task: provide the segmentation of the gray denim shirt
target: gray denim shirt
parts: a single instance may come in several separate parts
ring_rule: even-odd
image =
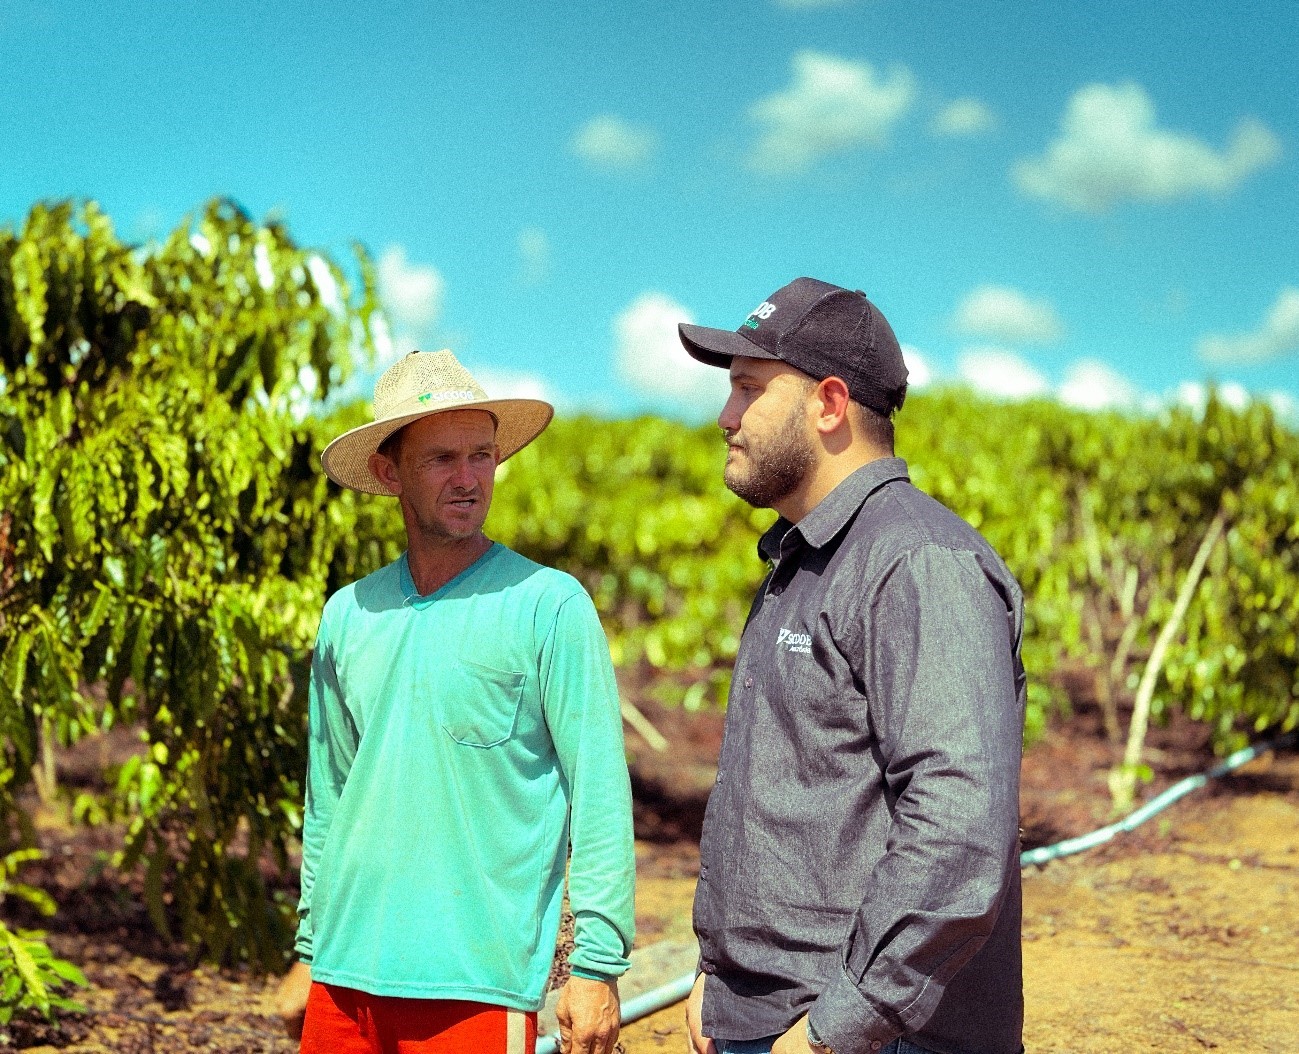
[[[1017,1054],[1022,1048],[1021,903],[1018,830],[1025,678],[1020,656],[1023,593],[1001,559],[972,527],[910,484],[904,460],[891,458],[869,463],[849,477],[796,525],[780,519],[759,543],[772,568],[754,602],[735,665],[718,773],[705,816],[694,918],[706,980],[702,1015],[705,1034],[734,1041],[782,1033],[806,1012],[819,1038],[839,1054],[869,1054],[899,1037],[943,1054]]]

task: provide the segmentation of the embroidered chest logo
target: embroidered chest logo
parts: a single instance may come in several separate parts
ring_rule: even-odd
[[[777,647],[791,653],[810,655],[812,639],[810,634],[793,632],[783,628],[778,632]]]

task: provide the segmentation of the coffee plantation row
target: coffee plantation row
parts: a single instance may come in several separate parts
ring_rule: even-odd
[[[367,417],[362,404],[326,410],[330,393],[370,354],[378,303],[368,257],[358,250],[354,286],[336,262],[296,246],[281,224],[258,224],[230,202],[217,201],[156,246],[124,245],[95,206],[36,206],[20,231],[0,232],[0,837],[0,852],[30,840],[29,787],[50,803],[61,802],[56,748],[117,725],[139,730],[139,754],[104,776],[108,790],[70,802],[83,822],[117,822],[125,833],[118,867],[141,869],[154,924],[201,955],[273,968],[284,961],[294,904],[272,894],[266,870],[286,869],[300,821],[305,755],[305,674],[319,611],[330,592],[397,556],[404,541],[394,502],[341,492],[320,473],[318,455],[326,440]],[[1155,720],[1175,708],[1208,725],[1221,748],[1299,722],[1299,438],[1260,403],[1237,411],[1212,398],[1202,413],[1177,408],[1152,417],[1081,413],[1044,400],[1003,405],[954,390],[913,394],[898,419],[899,448],[916,482],[978,527],[1005,557],[1026,591],[1031,738],[1068,702],[1064,680],[1100,703],[1111,736],[1133,741],[1115,795],[1130,798],[1139,775],[1143,709]],[[668,701],[691,707],[721,704],[752,591],[763,572],[754,544],[773,514],[750,509],[722,488],[720,433],[653,418],[618,421],[564,418],[501,469],[487,532],[494,538],[577,576],[596,600],[618,668]],[[11,947],[24,939],[6,929],[0,935],[0,971],[20,978],[0,1003],[42,1006]]]

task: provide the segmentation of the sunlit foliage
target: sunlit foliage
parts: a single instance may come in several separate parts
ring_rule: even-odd
[[[299,828],[305,753],[304,673],[322,604],[330,592],[393,559],[405,544],[393,501],[341,492],[319,470],[325,441],[368,416],[364,404],[323,412],[356,355],[369,356],[375,300],[367,257],[358,255],[358,290],[328,257],[299,248],[280,223],[256,223],[230,202],[215,202],[159,245],[126,246],[95,206],[37,206],[19,231],[0,231],[0,842],[24,840],[18,793],[34,782],[47,797],[58,793],[53,748],[118,725],[138,731],[140,750],[108,775],[108,794],[75,802],[78,816],[124,822],[123,868],[140,867],[154,923],[209,957],[274,966],[284,961],[293,903],[272,893]],[[1263,404],[1236,411],[1213,399],[1201,415],[1179,409],[1148,417],[1079,413],[1045,401],[998,405],[958,391],[913,396],[898,419],[899,446],[916,482],[978,527],[1005,557],[1027,592],[1025,656],[1030,676],[1029,737],[1073,694],[1096,699],[1116,742],[1153,642],[1215,517],[1226,524],[1156,681],[1154,719],[1176,708],[1209,725],[1223,749],[1256,732],[1299,724],[1299,441]],[[502,468],[487,531],[529,556],[575,573],[594,597],[620,669],[688,708],[721,703],[753,591],[764,571],[754,544],[773,514],[750,509],[722,488],[719,433],[650,418],[628,421],[564,418]]]

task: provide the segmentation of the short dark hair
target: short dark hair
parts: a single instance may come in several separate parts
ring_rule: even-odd
[[[406,426],[402,426],[387,437],[378,445],[377,452],[392,461],[394,465],[399,462],[402,436]]]
[[[891,416],[884,415],[871,408],[859,403],[855,403],[860,413],[862,421],[862,429],[864,436],[873,447],[892,456],[895,449],[895,430]]]
[[[856,408],[861,418],[861,429],[864,437],[873,448],[885,452],[892,456],[895,450],[895,431],[891,416],[879,412],[851,398],[850,405]],[[818,380],[800,372],[799,376],[804,382],[804,393],[809,396],[813,389],[820,384]]]

